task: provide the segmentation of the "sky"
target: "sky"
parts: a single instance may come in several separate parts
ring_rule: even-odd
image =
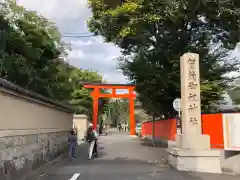
[[[64,41],[71,44],[72,50],[69,55],[68,59],[69,63],[79,68],[90,69],[94,71],[98,71],[108,83],[127,83],[126,79],[116,67],[116,62],[114,59],[120,55],[120,49],[113,45],[109,43],[105,43],[101,37],[88,37],[84,38],[64,38]],[[86,21],[91,17],[91,12],[88,7],[87,0],[17,0],[17,4],[24,6],[27,10],[31,10],[36,11],[45,17],[56,23],[59,29],[62,34],[71,33],[84,33],[91,34],[88,30]],[[240,57],[239,52],[239,48],[236,48],[231,55]],[[227,96],[228,102],[232,103]],[[127,91],[118,91],[120,93]]]
[[[109,83],[127,83],[126,79],[116,67],[116,62],[114,59],[120,55],[120,51],[117,47],[112,44],[108,43],[104,43],[102,37],[95,37],[79,38],[64,38],[63,40],[71,44],[72,50],[67,58],[69,63],[79,68],[87,69],[91,69],[93,71],[98,71],[101,76]],[[90,34],[88,30],[86,21],[91,17],[91,12],[89,8],[88,10],[87,0],[17,0],[17,4],[24,6],[27,10],[31,10],[36,11],[45,17],[56,23],[59,29],[62,34],[71,33],[85,33]]]

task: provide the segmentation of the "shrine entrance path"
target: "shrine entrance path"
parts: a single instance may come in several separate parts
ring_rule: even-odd
[[[94,179],[103,180],[121,180],[125,179],[130,180],[237,180],[239,177],[224,175],[217,175],[198,173],[184,172],[180,172],[173,170],[167,165],[166,160],[167,155],[163,147],[158,147],[154,148],[149,145],[149,143],[144,142],[137,138],[130,137],[128,134],[123,133],[119,133],[114,130],[109,133],[109,136],[101,136],[99,142],[100,156],[96,159],[89,161],[87,158],[87,145],[83,144],[78,150],[78,156],[77,160],[65,163],[53,169],[40,178],[40,180],[96,180]]]

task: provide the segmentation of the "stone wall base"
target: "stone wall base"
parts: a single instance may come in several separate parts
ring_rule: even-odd
[[[47,133],[39,134],[23,135],[19,136],[3,137],[0,138],[0,179],[14,180],[19,179],[25,176],[29,173],[34,171],[46,164],[46,163],[51,161],[65,153],[68,149],[68,137],[69,131],[62,131],[60,132]]]
[[[220,151],[218,150],[194,150],[186,149],[174,148],[171,148],[167,149],[168,154],[169,152],[168,161],[169,165],[178,170],[183,171],[203,172],[208,173],[222,173],[221,169],[220,160]]]

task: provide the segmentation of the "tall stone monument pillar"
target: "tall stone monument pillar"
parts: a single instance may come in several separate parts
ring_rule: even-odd
[[[221,173],[220,162],[220,151],[210,149],[210,139],[209,135],[202,135],[201,116],[201,109],[200,86],[199,61],[199,55],[194,53],[187,53],[182,56],[180,60],[181,76],[181,104],[182,118],[181,116],[182,124],[182,134],[176,134],[176,147],[167,149],[169,156],[168,160],[170,165],[179,170],[188,171],[194,171],[216,173]]]

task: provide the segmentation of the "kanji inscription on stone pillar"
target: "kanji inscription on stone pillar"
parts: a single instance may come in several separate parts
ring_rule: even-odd
[[[199,63],[199,55],[194,53],[187,53],[182,56],[180,60],[181,66],[181,90],[182,108],[183,130],[183,134],[192,133],[197,134],[201,134],[201,111],[200,90],[200,84]]]
[[[176,147],[170,148],[168,150],[169,154],[168,161],[170,165],[179,170],[184,171],[194,171],[216,173],[221,173],[220,158],[220,150],[210,150],[210,136],[206,134],[202,134],[201,127],[201,113],[200,90],[199,60],[199,55],[194,53],[187,53],[182,56],[180,60],[181,76],[181,101],[182,119],[181,117],[182,125],[182,134],[176,134]]]

